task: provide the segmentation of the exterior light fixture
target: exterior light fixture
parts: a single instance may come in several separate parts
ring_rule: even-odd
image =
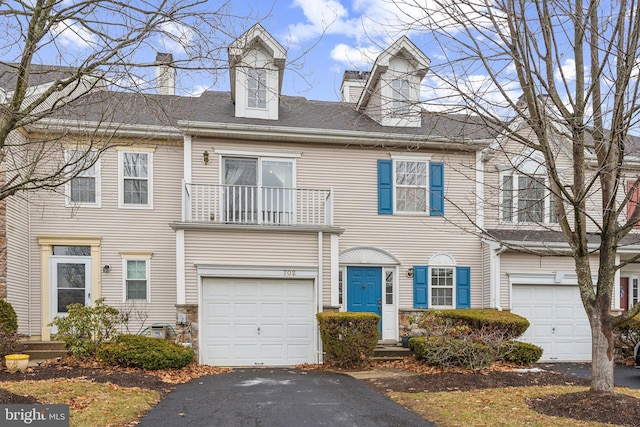
[[[109,264],[105,264],[102,269],[103,273],[109,273],[111,270],[111,266]]]
[[[414,268],[409,268],[407,271],[407,277],[411,278],[412,277],[414,276]]]
[[[208,165],[209,161],[209,152],[205,150],[203,154],[203,160],[205,165]]]

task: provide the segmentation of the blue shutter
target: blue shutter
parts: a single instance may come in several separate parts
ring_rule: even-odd
[[[470,267],[456,267],[456,308],[462,309],[466,308],[470,308]]]
[[[392,160],[378,160],[378,214],[393,214],[393,181]]]
[[[429,166],[430,202],[430,216],[444,216],[444,164],[439,162],[430,162]]]
[[[413,278],[414,282],[414,308],[428,308],[428,266],[413,266],[414,274]]]

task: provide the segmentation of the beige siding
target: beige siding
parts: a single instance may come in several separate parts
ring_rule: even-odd
[[[490,254],[491,252],[489,244],[483,242],[482,247],[482,298],[481,307],[485,308],[489,308],[492,304],[491,297],[491,261]]]
[[[39,288],[38,277],[32,278],[29,274],[29,208],[26,193],[7,198],[7,299],[15,309],[19,322],[19,333],[29,335],[35,332],[32,320],[35,316],[39,316],[39,300],[36,295]],[[29,300],[31,294],[35,294],[33,299]]]
[[[197,304],[197,272],[195,263],[224,265],[314,267],[318,267],[318,237],[316,233],[272,232],[264,232],[249,229],[245,231],[217,230],[218,231],[190,230],[185,232],[186,286],[186,300],[188,304]]]
[[[545,257],[522,253],[512,252],[505,252],[500,256],[501,270],[501,304],[503,308],[510,308],[511,301],[509,275],[514,273],[553,274],[557,272],[563,272],[569,274],[575,274],[575,263],[572,257],[547,256]],[[599,263],[597,256],[595,255],[590,258],[592,269],[592,275],[597,276]]]
[[[34,193],[31,202],[31,231],[30,246],[32,263],[30,271],[33,306],[39,307],[40,289],[40,249],[37,236],[79,236],[99,237],[101,241],[101,265],[94,265],[101,273],[101,294],[108,304],[124,309],[123,296],[123,273],[121,252],[152,252],[150,264],[151,304],[138,304],[148,316],[147,323],[174,321],[176,299],[175,234],[168,224],[180,220],[181,212],[182,147],[156,146],[153,155],[153,209],[130,209],[118,207],[118,155],[115,149],[108,150],[101,158],[101,208],[87,207],[66,208],[63,194],[39,192]],[[33,322],[39,327],[41,319],[39,310],[34,313]],[[109,273],[102,273],[103,264],[110,264],[112,268]]]
[[[358,246],[371,246],[389,252],[401,261],[399,273],[400,298],[399,308],[409,308],[413,306],[413,280],[407,276],[407,269],[415,265],[426,265],[431,257],[439,253],[447,253],[455,259],[458,266],[471,266],[472,305],[477,307],[483,305],[482,288],[481,240],[473,234],[474,229],[465,214],[475,209],[475,198],[468,190],[473,184],[461,171],[474,166],[474,153],[448,154],[425,152],[434,161],[445,162],[445,217],[433,217],[426,215],[379,215],[377,211],[377,159],[390,159],[390,150],[382,149],[365,150],[360,147],[334,147],[317,145],[275,144],[265,145],[247,143],[241,149],[256,152],[300,154],[296,161],[297,188],[334,188],[334,225],[345,230],[339,239],[339,250],[343,251]],[[218,150],[233,150],[239,144],[220,141],[195,140],[193,148],[193,182],[219,183],[219,160],[216,156],[206,167],[202,161],[202,151],[211,150],[212,144]],[[329,304],[329,241],[325,239],[323,303]],[[252,258],[245,253],[225,250],[223,256],[239,262]],[[292,243],[285,240],[279,250],[288,251]],[[229,240],[242,239],[242,234],[231,233]],[[314,241],[309,243],[315,252],[318,243]],[[272,233],[276,238],[280,233]],[[251,232],[250,236],[259,235]],[[287,260],[283,253],[282,259]]]

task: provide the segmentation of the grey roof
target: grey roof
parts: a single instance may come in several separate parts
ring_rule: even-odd
[[[55,117],[78,120],[101,121],[108,120],[114,123],[149,125],[176,125],[179,120],[195,122],[241,124],[275,127],[308,129],[354,131],[364,133],[380,133],[414,135],[423,135],[427,138],[447,138],[458,141],[469,139],[476,140],[490,138],[492,134],[489,127],[477,116],[423,112],[421,128],[383,127],[369,117],[355,110],[353,105],[339,102],[311,101],[305,98],[285,96],[281,97],[278,120],[271,120],[235,117],[235,109],[229,92],[220,92],[208,91],[197,97],[172,96],[104,91],[84,97],[77,105],[55,113]]]
[[[506,242],[518,244],[525,246],[532,243],[550,244],[557,243],[566,243],[567,240],[563,232],[550,230],[525,230],[503,229],[489,229],[486,234],[499,242]],[[640,233],[628,233],[620,242],[619,247],[640,244]],[[588,244],[600,245],[600,235],[596,233],[588,233],[587,238]]]
[[[30,66],[29,79],[29,86],[36,86],[72,76],[78,70],[73,67],[33,64]],[[14,91],[17,79],[17,68],[18,64],[12,63],[6,63],[0,62],[0,87],[7,91]]]

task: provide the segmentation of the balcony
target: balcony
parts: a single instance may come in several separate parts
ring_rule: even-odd
[[[182,221],[187,222],[194,222],[224,224],[291,226],[299,225],[308,226],[333,226],[333,194],[331,189],[310,189],[232,185],[212,185],[206,184],[184,183],[183,188],[183,198]]]

